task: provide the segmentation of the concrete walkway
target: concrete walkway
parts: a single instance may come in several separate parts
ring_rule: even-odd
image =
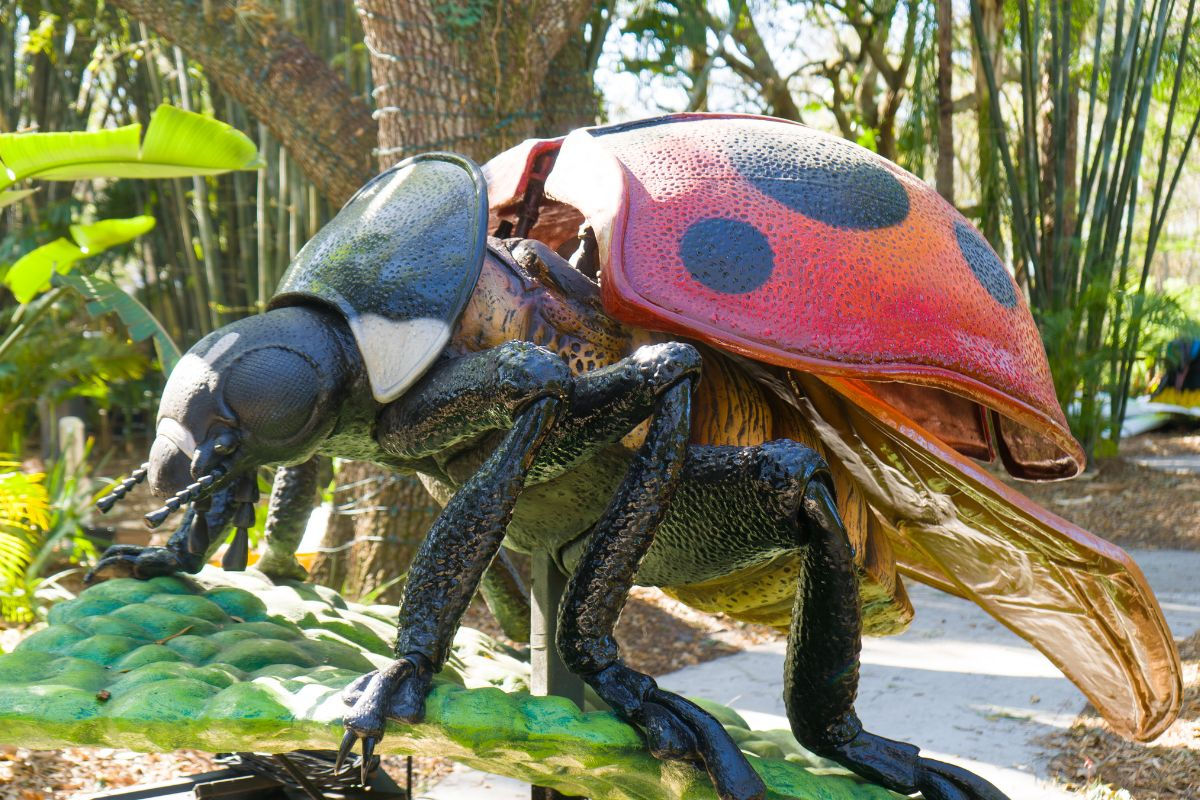
[[[1052,800],[1073,797],[1042,780],[1042,753],[1032,740],[1045,733],[1069,726],[1086,700],[1039,652],[991,619],[976,605],[909,582],[910,593],[918,616],[904,636],[864,641],[861,687],[857,709],[867,728],[883,736],[914,741],[931,757],[947,760],[978,772],[1015,799]],[[756,646],[750,650],[660,677],[659,685],[688,696],[705,697],[733,707],[757,729],[788,728],[781,696],[784,650],[781,642]],[[1179,639],[1200,628],[1200,552],[1140,551],[1132,553],[1158,597],[1172,629]],[[485,791],[490,800],[528,798],[528,789],[518,782],[461,768],[424,795],[437,800],[477,800]]]
[[[1179,454],[1171,456],[1147,456],[1130,458],[1134,463],[1152,469],[1177,474],[1189,474],[1196,475],[1200,474],[1200,454]]]

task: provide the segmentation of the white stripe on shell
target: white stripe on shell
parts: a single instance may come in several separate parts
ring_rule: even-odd
[[[373,395],[379,403],[388,403],[397,398],[429,368],[449,342],[451,329],[444,321],[431,318],[424,318],[396,321],[374,314],[364,314],[350,319],[350,325],[365,363]]]

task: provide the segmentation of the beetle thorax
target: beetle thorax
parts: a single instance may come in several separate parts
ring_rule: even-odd
[[[647,336],[618,323],[602,311],[598,301],[598,288],[555,253],[536,242],[512,241],[501,243],[492,239],[493,246],[485,258],[480,279],[451,340],[450,348],[459,352],[476,352],[514,340],[533,342],[559,354],[577,375],[612,363],[627,355]]]

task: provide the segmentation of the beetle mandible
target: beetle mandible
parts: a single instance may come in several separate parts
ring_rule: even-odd
[[[1054,396],[1044,351],[1023,298],[991,247],[966,220],[918,179],[856,145],[784,121],[741,115],[681,114],[526,142],[480,168],[451,153],[409,158],[371,181],[297,254],[267,312],[223,327],[192,347],[167,380],[148,468],[150,487],[169,501],[153,522],[190,502],[196,506],[166,548],[113,547],[96,569],[142,576],[199,568],[228,525],[248,525],[258,466],[282,463],[282,482],[311,497],[313,455],[363,459],[418,474],[444,506],[412,565],[399,613],[397,662],[348,686],[343,757],[359,737],[369,755],[389,717],[416,722],[464,610],[502,542],[519,551],[546,550],[569,576],[556,643],[564,660],[623,718],[643,730],[656,757],[702,761],[722,798],[759,798],[763,784],[715,719],[622,663],[612,630],[632,584],[657,585],[693,606],[789,628],[784,695],[793,732],[802,745],[894,790],[937,800],[996,800],[1000,790],[973,774],[866,731],[854,710],[861,634],[902,631],[912,613],[898,572],[973,600],[1051,656],[1119,730],[1144,739],[1158,734],[1179,712],[1179,659],[1157,603],[1128,555],[1030,503],[970,460],[999,458],[1014,476],[1031,479],[1070,478],[1084,463]],[[289,537],[278,537],[263,560],[275,574],[300,575]],[[238,534],[226,565],[245,566],[244,533]]]

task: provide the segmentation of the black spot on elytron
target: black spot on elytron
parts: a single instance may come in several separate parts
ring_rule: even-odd
[[[1006,308],[1013,308],[1017,302],[1016,291],[1012,279],[991,247],[973,227],[966,223],[955,220],[954,225],[956,238],[961,252],[978,281],[999,304]]]
[[[727,154],[737,171],[761,192],[799,213],[833,227],[856,230],[874,230],[899,224],[909,215],[910,204],[906,189],[892,172],[874,159],[868,151],[852,143],[815,135],[798,128],[796,133],[749,131],[726,141]]]
[[[760,287],[768,280],[774,268],[774,255],[766,236],[751,224],[739,220],[715,217],[702,219],[692,224],[683,235],[680,247],[681,259],[693,278],[708,288],[727,294],[744,294]]]

